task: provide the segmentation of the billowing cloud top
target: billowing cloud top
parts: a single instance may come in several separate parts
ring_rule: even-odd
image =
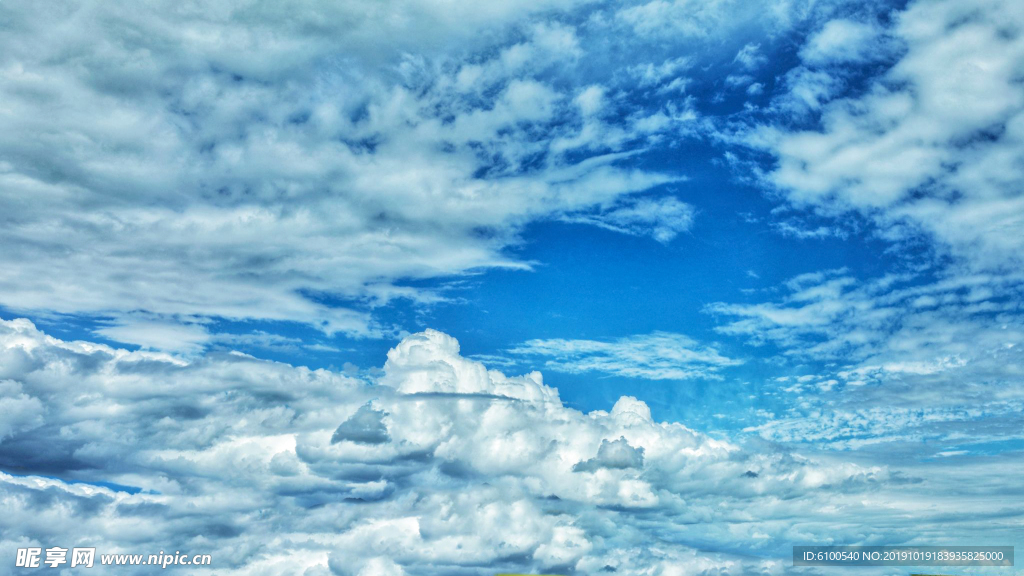
[[[216,574],[486,574],[494,570],[642,574],[781,572],[783,563],[736,552],[758,550],[768,558],[793,537],[824,544],[841,535],[829,520],[840,507],[875,521],[881,538],[951,521],[912,495],[927,487],[942,500],[947,480],[905,477],[882,468],[799,456],[767,443],[742,446],[709,437],[676,423],[657,422],[644,402],[624,395],[607,411],[581,412],[565,406],[537,372],[513,378],[461,357],[456,340],[435,330],[409,336],[390,352],[379,382],[368,383],[323,370],[312,371],[230,353],[191,362],[48,337],[24,319],[0,325],[5,414],[0,463],[11,472],[0,476],[5,519],[3,554],[28,545],[94,546],[107,553],[139,551],[154,546],[213,554]],[[908,498],[898,509],[881,503],[879,491]],[[973,502],[974,517],[998,506]],[[108,573],[132,573],[117,566]]]

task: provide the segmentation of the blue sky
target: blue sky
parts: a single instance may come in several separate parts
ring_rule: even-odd
[[[395,575],[519,572],[670,574],[790,573],[791,546],[802,544],[1021,544],[1024,407],[1024,194],[1024,10],[1012,2],[646,1],[515,0],[507,3],[232,1],[193,4],[141,2],[126,8],[82,0],[48,8],[0,6],[0,415],[0,498],[13,513],[0,522],[0,555],[27,545],[89,544],[113,553],[175,547],[214,555],[212,574]]]

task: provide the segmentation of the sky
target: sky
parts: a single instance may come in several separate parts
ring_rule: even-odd
[[[0,3],[0,519],[0,572],[13,569],[17,548],[92,546],[100,553],[210,553],[213,564],[187,574],[341,576],[491,575],[498,572],[648,576],[841,573],[844,569],[793,567],[793,545],[1024,545],[1024,37],[1024,3],[1007,1],[683,0],[509,0],[505,2],[247,0]],[[143,568],[96,566],[96,574],[151,574]],[[956,568],[966,574],[1016,574],[1013,568]],[[905,574],[906,568],[859,568],[865,575]]]

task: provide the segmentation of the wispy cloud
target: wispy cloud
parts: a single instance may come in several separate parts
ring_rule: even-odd
[[[574,213],[561,218],[567,222],[593,225],[617,232],[634,235],[649,235],[659,242],[668,243],[681,233],[689,230],[692,225],[696,211],[691,205],[681,202],[677,198],[669,196],[661,198],[646,198],[627,200],[610,209],[593,211],[588,213]]]

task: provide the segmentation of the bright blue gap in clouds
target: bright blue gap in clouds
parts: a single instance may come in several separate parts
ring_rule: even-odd
[[[649,381],[590,373],[574,375],[545,370],[539,358],[522,359],[519,370],[540,369],[568,403],[583,410],[608,409],[621,394],[632,394],[648,402],[656,418],[680,421],[703,428],[721,428],[724,422],[713,414],[735,415],[764,405],[761,393],[764,379],[785,375],[786,367],[765,364],[760,360],[775,353],[772,347],[753,348],[713,331],[720,320],[702,311],[711,302],[756,302],[781,296],[774,288],[782,281],[802,273],[845,267],[856,277],[876,277],[898,265],[900,257],[884,253],[886,246],[862,231],[844,239],[801,240],[780,235],[765,223],[772,204],[752,189],[728,184],[727,172],[692,150],[660,158],[666,164],[687,162],[691,180],[670,187],[679,198],[695,205],[699,211],[692,231],[663,246],[647,237],[634,237],[585,226],[550,222],[534,224],[526,232],[520,258],[541,263],[532,273],[497,271],[481,276],[476,287],[463,294],[469,305],[440,306],[428,313],[422,323],[459,337],[465,354],[493,354],[525,340],[553,338],[609,340],[658,330],[682,333],[700,342],[718,341],[723,355],[748,360],[744,365],[722,371],[723,380]],[[750,425],[744,417],[726,428]]]
[[[631,236],[584,225],[547,221],[527,226],[517,257],[539,263],[532,272],[497,270],[455,279],[458,287],[444,290],[456,302],[424,308],[399,300],[371,312],[383,323],[414,331],[429,327],[449,333],[460,341],[464,355],[505,355],[508,349],[527,340],[548,338],[609,340],[658,331],[679,332],[703,344],[716,341],[722,354],[746,362],[721,371],[722,380],[653,381],[597,373],[565,374],[544,367],[542,357],[516,358],[513,366],[491,366],[511,374],[541,369],[548,384],[557,387],[565,403],[581,410],[609,409],[621,395],[633,395],[649,403],[656,419],[679,421],[701,430],[736,430],[754,423],[756,409],[782,409],[772,377],[814,373],[818,366],[781,365],[764,361],[777,352],[772,346],[752,347],[713,331],[723,320],[702,311],[711,302],[748,303],[779,299],[778,284],[798,274],[845,267],[857,278],[873,278],[905,266],[908,255],[886,252],[887,245],[871,237],[870,226],[862,222],[848,227],[848,238],[799,239],[784,236],[768,224],[777,218],[769,213],[776,204],[751,187],[733,184],[728,168],[716,162],[716,152],[695,144],[639,159],[650,169],[685,172],[689,180],[653,190],[646,195],[672,194],[698,209],[693,228],[664,245],[647,236]],[[300,341],[275,347],[224,345],[262,358],[315,368],[342,369],[347,362],[368,370],[381,367],[394,340],[354,339],[341,336],[327,337],[313,328],[292,323],[219,321],[207,326],[211,332],[246,334],[259,330]],[[91,318],[34,319],[47,331],[60,338],[97,340],[124,347],[91,333],[102,324]],[[454,279],[415,282],[419,286],[442,287]],[[314,342],[338,348],[337,352],[304,348]],[[813,227],[822,223],[801,215]],[[353,306],[354,302],[335,302],[340,306]]]

